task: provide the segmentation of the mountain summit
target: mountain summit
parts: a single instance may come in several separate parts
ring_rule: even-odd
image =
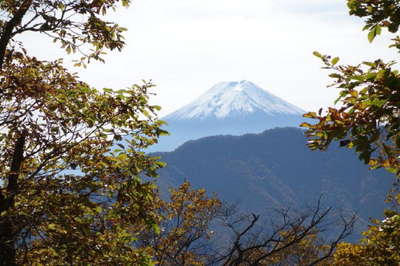
[[[278,127],[298,126],[305,119],[301,116],[305,111],[264,90],[250,81],[226,82],[220,82],[191,103],[162,118],[169,124],[164,128],[172,135],[165,137],[161,137],[158,144],[151,147],[150,151],[171,151],[188,140],[192,140],[207,136],[220,135],[242,135],[248,133],[260,133],[267,129]]]
[[[166,120],[189,119],[203,119],[213,117],[218,119],[222,119],[231,116],[244,116],[253,113],[263,112],[267,115],[281,115],[283,114],[298,115],[305,113],[303,110],[279,98],[268,92],[251,82],[244,80],[239,82],[221,82],[217,84],[194,101],[173,113],[165,117]]]

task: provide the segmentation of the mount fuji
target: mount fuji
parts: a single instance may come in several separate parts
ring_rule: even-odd
[[[264,90],[258,86],[251,82],[243,80],[238,82],[220,82],[207,91],[193,102],[162,118],[167,124],[164,129],[170,133],[170,136],[160,138],[159,143],[152,147],[150,151],[170,151],[187,141],[197,139],[203,137],[217,135],[242,135],[248,133],[259,133],[271,128],[280,127],[298,126],[305,119],[301,117],[305,111]]]

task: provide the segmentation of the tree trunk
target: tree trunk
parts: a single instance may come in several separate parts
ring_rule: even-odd
[[[0,221],[0,266],[12,266],[16,265],[16,259],[15,240],[15,236],[12,223],[9,219],[5,218],[4,220]]]
[[[1,32],[2,32],[1,36],[0,37],[0,69],[1,71],[4,61],[7,47],[10,41],[13,36],[13,30],[21,23],[22,19],[25,15],[32,3],[32,0],[25,0],[21,5],[14,15],[4,26]]]
[[[9,210],[14,207],[14,203],[15,197],[18,192],[18,178],[22,163],[24,158],[23,154],[25,142],[25,138],[26,132],[24,131],[18,138],[15,144],[10,170],[8,177],[7,193],[3,194],[0,190],[0,214],[5,211]],[[16,265],[16,232],[13,220],[11,215],[5,215],[0,218],[0,266],[12,266]]]

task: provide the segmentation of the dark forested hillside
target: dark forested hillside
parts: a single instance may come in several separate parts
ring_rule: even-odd
[[[394,179],[391,175],[383,170],[371,171],[359,161],[355,153],[338,147],[333,147],[324,152],[311,151],[307,148],[303,130],[295,128],[277,128],[258,134],[249,134],[241,136],[215,136],[187,142],[173,152],[163,153],[158,153],[163,161],[167,162],[168,166],[160,171],[160,181],[163,187],[177,185],[185,179],[189,180],[195,187],[204,187],[210,192],[216,192],[221,199],[238,204],[246,211],[266,211],[272,208],[289,207],[293,210],[297,210],[314,203],[322,196],[324,204],[334,206],[346,211],[354,211],[359,214],[362,222],[367,222],[369,217],[381,217],[384,206],[384,198]]]

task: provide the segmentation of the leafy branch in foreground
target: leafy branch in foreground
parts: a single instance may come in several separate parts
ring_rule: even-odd
[[[309,148],[314,149],[326,149],[334,141],[340,141],[340,145],[349,148],[354,148],[363,162],[370,165],[371,169],[384,168],[400,177],[400,73],[395,67],[395,61],[385,63],[381,58],[371,62],[363,62],[357,65],[337,65],[339,59],[315,52],[314,54],[323,61],[324,68],[332,71],[330,76],[334,81],[332,86],[339,89],[339,96],[335,103],[339,107],[331,107],[325,112],[321,109],[317,112],[311,112],[304,115],[305,117],[315,119],[315,124],[305,123],[301,124],[308,129],[306,133],[309,139]],[[388,196],[388,201],[392,201],[393,209],[385,211],[385,217],[384,221],[372,220],[373,224],[363,234],[365,238],[358,244],[341,243],[334,257],[334,265],[397,265],[400,260],[400,229],[399,216],[400,195],[396,186]],[[400,23],[400,0],[383,0],[379,1],[365,0],[347,0],[350,14],[366,19],[364,29],[369,31],[368,38],[371,43],[386,27],[390,33],[397,33]],[[400,50],[400,37],[396,36],[391,46]]]
[[[325,68],[333,71],[329,76],[335,80],[331,86],[340,88],[340,94],[336,102],[340,102],[340,107],[329,107],[326,113],[322,113],[322,108],[318,113],[314,112],[307,113],[305,117],[318,120],[316,124],[305,123],[301,125],[308,128],[307,134],[310,148],[315,149],[326,149],[333,140],[340,140],[340,145],[350,148],[354,148],[359,154],[360,159],[374,168],[384,167],[398,175],[400,163],[400,124],[399,120],[400,86],[400,75],[398,71],[392,69],[394,62],[384,63],[381,59],[373,62],[364,62],[357,66],[338,65],[328,56],[315,53],[325,64]]]
[[[17,51],[11,59],[6,61],[0,73],[0,162],[1,168],[0,207],[0,260],[2,265],[27,264],[39,263],[53,266],[58,261],[103,264],[111,263],[115,264],[149,261],[149,256],[144,252],[134,248],[132,244],[136,239],[127,229],[133,225],[139,228],[145,227],[150,230],[156,226],[157,214],[153,211],[154,187],[153,183],[140,181],[140,173],[154,178],[157,169],[163,164],[145,154],[142,150],[156,141],[161,131],[155,113],[159,107],[148,105],[148,89],[153,85],[149,83],[118,91],[109,90],[99,91],[78,80],[76,76],[67,72],[58,61],[50,62],[40,61]],[[120,145],[118,150],[114,145],[126,135],[130,135],[130,140]]]
[[[91,59],[99,60],[103,62],[102,56],[105,50],[121,50],[125,44],[124,39],[122,34],[126,29],[113,22],[106,21],[104,16],[111,10],[115,10],[120,5],[127,7],[131,0],[25,0],[21,1],[17,0],[5,0],[0,2],[0,68],[3,66],[4,58],[7,54],[7,47],[11,44],[15,43],[15,39],[18,35],[30,32],[40,33],[49,37],[55,42],[60,43],[61,47],[68,53],[80,52],[83,56],[77,63],[77,65],[89,63]]]

